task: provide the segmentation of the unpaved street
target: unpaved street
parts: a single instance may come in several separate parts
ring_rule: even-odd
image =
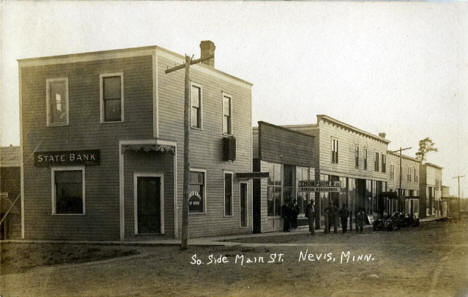
[[[461,223],[435,222],[427,223],[418,228],[407,228],[397,232],[367,232],[363,234],[318,234],[313,237],[305,234],[298,234],[242,240],[247,245],[241,247],[205,248],[200,247],[181,252],[177,247],[137,247],[140,254],[106,261],[73,265],[44,266],[34,268],[24,273],[0,275],[0,295],[5,296],[425,296],[455,296],[463,291],[468,295],[468,221]],[[214,264],[214,259],[224,263]]]

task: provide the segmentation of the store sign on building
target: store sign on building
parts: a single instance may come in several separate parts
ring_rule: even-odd
[[[340,192],[341,190],[341,185],[340,181],[309,181],[305,180],[303,181],[298,181],[298,187],[302,189],[303,190],[314,192]]]
[[[44,152],[34,152],[34,165],[37,167],[62,166],[68,166],[81,165],[94,166],[99,165],[100,159],[100,150],[81,150],[79,151],[66,151]]]

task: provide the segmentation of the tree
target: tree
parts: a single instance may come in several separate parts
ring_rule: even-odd
[[[426,157],[427,153],[432,152],[430,151],[436,152],[439,150],[435,147],[435,143],[428,137],[426,137],[426,138],[419,141],[419,149],[417,153],[416,151],[416,158],[422,162],[426,159]]]

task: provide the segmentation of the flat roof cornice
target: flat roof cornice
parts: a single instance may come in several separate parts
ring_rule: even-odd
[[[335,119],[327,115],[322,114],[318,114],[320,115],[317,115],[317,124],[319,124],[320,120],[324,120],[333,123],[342,127],[345,128],[352,130],[361,134],[369,137],[387,144],[391,142],[391,141],[374,134],[370,133],[358,128]]]
[[[159,46],[151,45],[153,46],[148,46],[100,51],[51,56],[38,57],[18,59],[19,67],[26,67],[41,66],[59,64],[85,62],[97,60],[101,60],[140,56],[157,54],[165,56],[174,60],[178,63],[184,63],[184,56]],[[254,84],[204,64],[197,64],[192,67],[198,70],[224,78],[228,80],[232,80],[242,85],[250,88]]]
[[[413,157],[403,154],[402,153],[402,158],[414,161],[420,163],[421,163],[421,161]],[[401,156],[399,154],[399,153],[392,151],[389,150],[386,152],[397,157]]]

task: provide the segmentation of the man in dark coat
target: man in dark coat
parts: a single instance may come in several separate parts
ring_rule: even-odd
[[[281,213],[283,220],[283,231],[286,232],[290,232],[290,223],[291,211],[288,203],[284,203],[281,209]]]
[[[325,207],[325,212],[327,215],[328,220],[325,232],[326,233],[330,232],[331,226],[332,224],[334,228],[334,233],[337,233],[337,221],[336,223],[337,217],[337,209],[335,205],[331,203],[330,203],[328,207],[326,209]]]
[[[366,219],[366,214],[363,208],[360,208],[356,214],[356,232],[358,232],[362,233],[363,231],[363,226]]]
[[[349,212],[346,205],[344,203],[339,211],[339,215],[341,220],[342,232],[345,233],[347,232],[347,220],[349,216]]]
[[[310,200],[306,208],[306,210],[305,214],[308,219],[309,229],[310,234],[313,235],[314,235],[315,231],[315,208],[312,200]]]

